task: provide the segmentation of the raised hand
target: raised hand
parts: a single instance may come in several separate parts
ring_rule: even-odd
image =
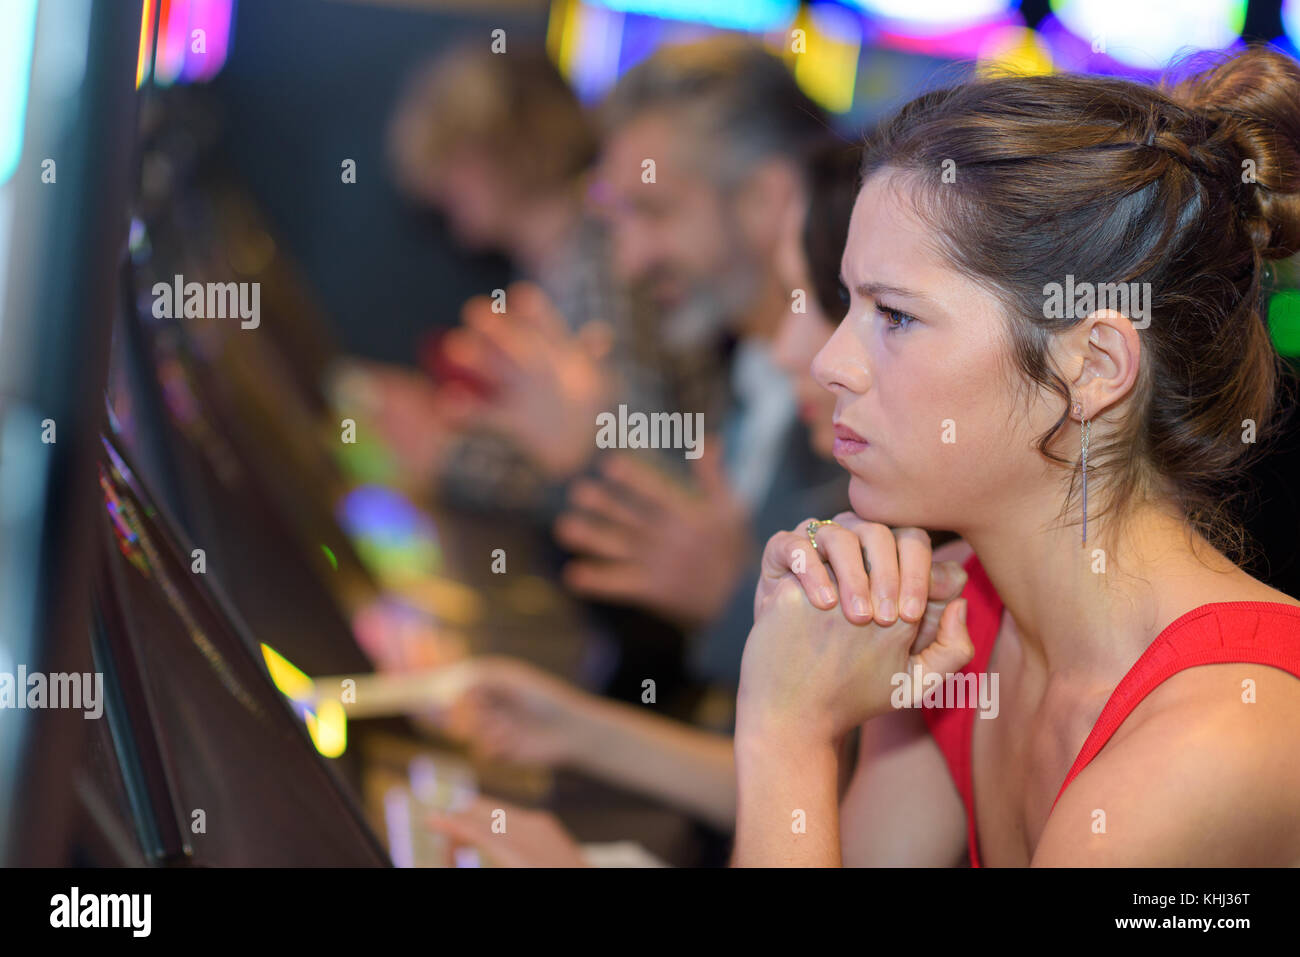
[[[579,471],[594,453],[597,414],[608,409],[612,383],[606,360],[612,337],[605,323],[590,322],[574,335],[540,287],[521,281],[506,288],[506,312],[493,313],[491,299],[482,295],[469,300],[462,311],[463,326],[445,334],[444,357],[489,386],[489,395],[452,382],[439,391],[437,414],[463,429],[484,427],[507,436],[548,475],[561,479]]]
[[[569,500],[574,507],[557,521],[555,531],[559,543],[579,554],[564,570],[565,581],[574,591],[587,597],[641,606],[686,626],[696,626],[711,620],[724,607],[755,548],[749,533],[749,515],[723,476],[721,450],[716,441],[706,442],[701,458],[695,461],[698,490],[687,489],[633,456],[614,454],[602,461],[602,478],[575,482]]]

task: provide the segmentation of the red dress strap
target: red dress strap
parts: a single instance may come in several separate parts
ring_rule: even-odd
[[[1199,665],[1226,663],[1247,663],[1274,666],[1300,678],[1300,607],[1265,601],[1230,601],[1204,604],[1182,615],[1161,632],[1116,687],[1067,775],[1053,804],[1053,809],[1068,786],[1095,757],[1138,704],[1162,682],[1182,670]]]
[[[1099,752],[1145,696],[1169,677],[1187,668],[1205,664],[1248,663],[1273,666],[1300,678],[1300,607],[1280,603],[1257,601],[1231,601],[1204,604],[1182,615],[1161,632],[1116,687],[1058,791],[1056,800]],[[923,716],[948,766],[966,811],[969,855],[972,867],[980,867],[973,796],[972,739],[977,712],[975,707],[941,708],[922,708]],[[978,558],[973,553],[963,565],[969,577],[961,596],[968,601],[967,625],[976,653],[960,674],[986,673],[1000,625],[1004,606]]]

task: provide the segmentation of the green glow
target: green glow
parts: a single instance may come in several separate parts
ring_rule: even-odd
[[[1277,291],[1271,298],[1268,307],[1268,324],[1273,341],[1279,353],[1284,356],[1300,356],[1300,291],[1294,290]]]

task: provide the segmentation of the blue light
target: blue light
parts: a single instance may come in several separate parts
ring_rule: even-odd
[[[700,22],[719,28],[749,31],[764,31],[786,27],[794,18],[798,9],[798,0],[588,0],[590,6],[596,6],[627,14],[637,14],[673,20]]]
[[[1281,18],[1284,29],[1290,40],[1293,47],[1300,50],[1300,0],[1283,0],[1281,11]]]
[[[21,156],[36,18],[37,0],[6,0],[0,4],[0,184],[4,183],[14,174]]]
[[[909,32],[909,28],[921,34],[961,29],[1002,16],[1019,5],[1019,0],[930,0],[921,4],[914,0],[845,0],[848,5],[856,7],[871,16],[889,21],[892,28],[900,32]]]

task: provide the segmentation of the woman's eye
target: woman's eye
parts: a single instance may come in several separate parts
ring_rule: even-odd
[[[900,311],[878,304],[877,307],[877,312],[889,321],[888,331],[896,331],[904,329],[908,327],[913,323],[917,321],[914,317]]]
[[[842,283],[838,283],[838,293],[841,303],[847,306],[851,304],[851,296],[847,287]]]

